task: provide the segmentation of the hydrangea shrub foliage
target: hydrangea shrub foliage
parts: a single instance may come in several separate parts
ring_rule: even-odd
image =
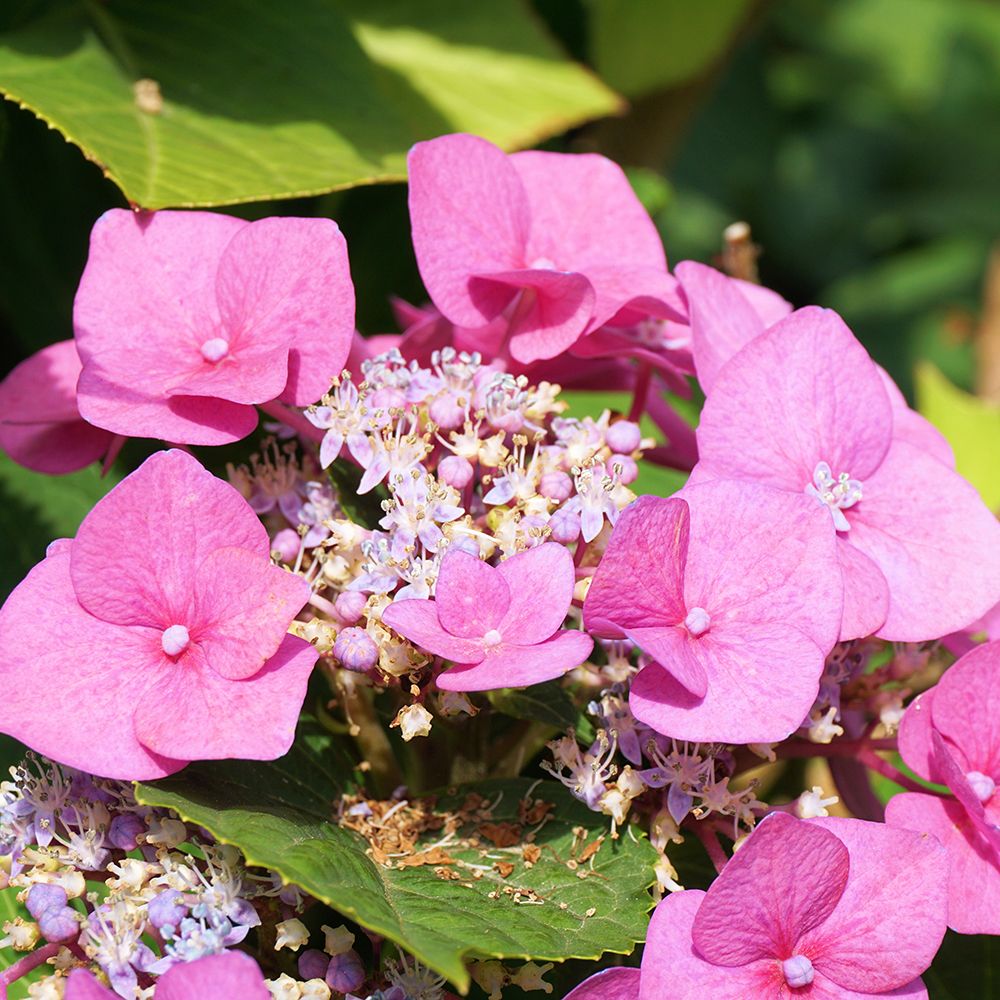
[[[837,315],[689,260],[669,270],[657,233],[618,166],[599,155],[505,153],[480,137],[457,134],[417,144],[409,156],[412,242],[430,302],[394,304],[402,333],[359,337],[347,244],[331,220],[268,217],[252,223],[202,211],[110,212],[96,222],[75,305],[73,338],[29,357],[0,384],[0,445],[18,464],[52,475],[114,461],[130,439],[146,439],[145,460],[96,503],[73,538],[57,538],[0,610],[0,729],[29,748],[0,790],[1,991],[48,1000],[347,997],[413,1000],[558,992],[575,1000],[924,997],[944,935],[1000,935],[1000,524],[956,470],[948,443],[918,414]],[[580,416],[567,408],[575,389],[616,390],[623,407]],[[673,496],[640,495],[639,481],[653,462],[688,478]],[[696,427],[685,419],[695,385],[706,397]],[[886,777],[904,789],[884,804]]]

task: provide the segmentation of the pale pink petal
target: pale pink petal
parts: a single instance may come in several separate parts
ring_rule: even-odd
[[[684,565],[688,555],[689,521],[688,505],[682,500],[643,496],[626,508],[619,517],[604,555],[594,576],[584,604],[584,620],[587,628],[600,636],[621,637],[625,629],[645,627],[657,624],[672,626],[682,621],[687,614],[683,594]]]
[[[750,304],[763,323],[765,328],[772,326],[793,311],[793,306],[778,293],[762,285],[736,278],[731,278],[733,282]]]
[[[76,384],[82,366],[73,339],[48,345],[14,367],[0,383],[0,423],[11,422],[17,424],[34,423],[43,424],[69,422],[80,419],[75,399]]]
[[[465,638],[481,638],[488,631],[497,627],[508,610],[511,598],[508,582],[498,570],[477,557],[459,550],[452,550],[446,554],[442,562],[435,588],[436,613],[441,626],[454,636]]]
[[[946,927],[947,897],[946,859],[943,846],[933,836],[854,819],[831,817],[809,821],[835,835],[847,847],[850,857],[850,873],[845,890],[832,914],[803,937],[796,946],[822,974],[845,988],[876,994],[907,985],[928,968],[941,943]]]
[[[495,297],[495,288],[507,288],[512,292],[520,290],[520,297],[514,306],[510,326],[510,352],[514,359],[523,364],[556,357],[577,341],[587,330],[594,314],[594,290],[587,278],[579,273],[524,269],[477,274],[469,281],[470,296],[476,301],[483,296],[487,301]]]
[[[446,671],[438,677],[437,684],[442,690],[471,691],[491,690],[509,687],[526,687],[559,677],[586,660],[593,648],[593,640],[586,633],[574,630],[562,630],[548,640],[528,646],[503,645],[485,655],[482,661],[470,666],[459,666]]]
[[[889,605],[889,589],[887,581],[878,566],[856,546],[852,544],[842,533],[838,533],[836,548],[842,574],[844,604],[839,639],[843,641],[870,636],[878,631],[885,622]]]
[[[963,629],[990,609],[1000,596],[1000,523],[986,507],[973,487],[938,461],[905,442],[895,441],[878,470],[863,483],[864,499],[847,513],[851,527],[848,540],[876,562],[889,584],[890,602],[887,619],[878,634],[893,641],[923,641]]]
[[[955,800],[922,793],[901,793],[894,796],[887,805],[886,821],[889,826],[931,834],[942,843],[947,855],[948,885],[948,926],[962,934],[1000,934],[1000,869],[988,848],[978,835],[975,826],[961,805]]]
[[[616,326],[634,325],[649,315],[681,322],[687,315],[677,280],[661,266],[630,265],[620,261],[615,262],[587,264],[584,273],[594,290],[595,298],[592,318],[589,325],[589,330],[596,330],[608,322]]]
[[[93,361],[82,371],[78,385],[78,402],[82,416],[91,424],[121,435],[152,438],[178,444],[215,445],[231,443],[243,439],[256,428],[258,417],[254,407],[225,400],[194,396],[155,397],[109,381]]]
[[[692,928],[707,894],[698,890],[686,890],[668,895],[657,907],[651,919],[642,963],[639,1000],[764,1000],[785,1000],[788,994],[779,961],[768,958],[740,966],[717,965],[707,961],[694,944]],[[742,926],[742,914],[737,925]]]
[[[576,580],[572,557],[564,546],[551,542],[547,542],[514,555],[500,563],[496,570],[509,587],[510,603],[498,627],[505,641],[528,645],[546,640],[562,626],[571,603]]]
[[[288,368],[288,384],[281,398],[299,407],[315,402],[341,372],[349,350],[354,328],[354,299],[345,240],[335,221],[321,218],[266,218],[247,225],[231,239],[220,260],[216,286],[222,322],[232,351],[242,367],[251,355],[263,356],[260,344],[291,346],[294,352]]]
[[[211,997],[217,1000],[270,1000],[271,994],[266,985],[261,970],[252,957],[239,951],[231,950],[218,954],[210,955],[188,962],[180,962],[174,965],[156,981],[156,994],[159,1000],[207,1000]]]
[[[499,283],[479,290],[474,300],[469,293],[469,276],[523,268],[530,219],[527,199],[520,178],[504,153],[491,143],[469,134],[448,135],[414,145],[408,155],[409,205],[414,249],[423,282],[436,306],[451,322],[471,328],[482,326],[499,314],[514,297],[515,290]]]
[[[789,1000],[793,1000],[797,997],[805,997],[809,1000],[881,1000],[881,998],[902,998],[902,1000],[928,1000],[928,993],[921,979],[916,979],[902,987],[896,989],[878,993],[860,992],[843,987],[829,979],[817,970],[812,984],[806,989],[788,989],[784,996]]]
[[[99,983],[91,973],[81,968],[77,968],[71,971],[66,981],[65,994],[65,1000],[118,1000],[117,995]]]
[[[725,363],[765,329],[765,324],[736,283],[716,269],[694,261],[682,261],[674,269],[687,297],[692,337],[692,348],[698,380],[706,394],[710,392],[719,371]]]
[[[657,663],[684,691],[678,696],[683,703],[688,704],[705,699],[708,692],[710,672],[714,679],[716,672],[716,658],[709,652],[715,650],[715,643],[710,646],[689,635],[683,626],[634,627],[625,630],[625,635]],[[661,675],[652,669],[639,686],[640,694],[637,706],[647,697],[651,701],[658,701],[656,684]],[[674,693],[674,683],[667,683],[668,696]]]
[[[922,693],[908,705],[903,715],[898,738],[899,751],[904,761],[917,774],[926,780],[943,784],[943,778],[934,762],[934,750],[932,738],[933,724],[933,702],[939,686]]]
[[[739,743],[780,741],[799,728],[817,696],[825,655],[813,641],[794,628],[779,624],[764,624],[742,627],[725,624],[696,640],[686,640],[686,651],[691,659],[698,657],[708,680],[704,698],[697,697],[679,683],[658,663],[643,668],[633,681],[629,704],[636,717],[657,731],[677,739]],[[676,659],[668,661],[672,671],[679,667]]]
[[[382,622],[426,651],[456,662],[474,664],[479,662],[486,656],[482,640],[458,637],[444,629],[439,621],[435,601],[423,599],[394,600],[382,613]]]
[[[636,968],[610,968],[594,974],[565,996],[564,1000],[639,1000],[640,970]]]
[[[761,821],[744,845],[738,850],[710,888],[694,920],[692,932],[696,949],[710,961],[725,965],[742,965],[758,959],[773,958],[781,960],[793,956],[803,935],[828,919],[844,893],[851,864],[847,847],[833,834],[818,826],[782,813],[774,813]]]
[[[891,440],[891,406],[875,364],[835,312],[814,307],[797,310],[751,342],[719,372],[701,417],[698,433],[699,458],[713,476],[754,480],[799,493],[812,482],[817,463],[828,462],[835,476],[843,471],[862,482],[880,466]]]
[[[254,676],[240,680],[226,680],[209,666],[199,648],[192,645],[179,663],[163,673],[156,685],[143,692],[134,711],[134,733],[143,745],[156,752],[193,760],[233,758],[269,761],[281,756],[291,747],[308,680],[318,653],[307,641],[288,634],[275,654]]]
[[[893,437],[897,440],[904,440],[940,461],[951,469],[955,469],[955,460],[953,450],[945,437],[924,417],[909,407],[904,396],[889,374],[881,366],[877,366],[880,375],[891,403],[893,416]]]
[[[70,552],[63,548],[34,567],[8,598],[0,613],[0,680],[5,694],[0,701],[0,730],[56,761],[102,776],[126,780],[156,779],[179,770],[190,759],[168,759],[145,748],[134,736],[132,720],[135,702],[151,687],[156,691],[165,659],[158,631],[110,625],[88,614],[78,603],[70,580]]]
[[[197,568],[210,552],[222,547],[238,547],[267,556],[271,547],[265,528],[236,489],[206,471],[195,458],[184,452],[174,450],[156,453],[98,502],[81,524],[72,551],[71,570],[77,597],[86,609],[105,620],[121,624],[154,625],[162,629],[191,619]]]
[[[223,677],[232,680],[240,680],[254,675],[280,646],[291,622],[310,596],[310,587],[303,578],[272,564],[258,552],[229,547],[210,553],[198,567],[195,583],[195,604],[192,617],[185,625],[189,630],[191,641],[197,643],[204,652],[210,667]]]

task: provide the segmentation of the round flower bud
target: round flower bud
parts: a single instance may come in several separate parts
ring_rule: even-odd
[[[456,489],[463,489],[472,479],[474,472],[472,465],[464,458],[458,455],[448,455],[438,465],[438,477],[446,484]]]
[[[77,912],[72,907],[64,906],[47,908],[37,919],[40,932],[50,943],[59,943],[74,940],[80,933],[80,924]]]
[[[573,494],[573,482],[570,476],[562,471],[552,471],[544,474],[540,479],[538,491],[541,496],[560,503],[566,500]]]
[[[349,627],[339,633],[333,647],[333,656],[347,669],[360,672],[366,671],[374,666],[378,659],[378,647],[364,629],[356,627]]]
[[[433,400],[429,407],[428,412],[431,420],[441,428],[447,430],[451,430],[461,427],[466,419],[466,408],[460,405],[452,393],[446,391]]]
[[[175,927],[188,915],[188,907],[183,900],[183,895],[179,890],[167,889],[153,897],[148,904],[147,911],[150,924],[159,930],[168,925]]]
[[[552,540],[561,544],[570,544],[579,538],[581,527],[580,517],[576,513],[557,509],[551,516],[548,523],[551,533]]]
[[[299,975],[303,980],[320,979],[325,979],[330,962],[330,957],[317,949],[308,949],[298,958],[298,969]]]
[[[39,883],[35,883],[30,887],[24,904],[31,916],[37,920],[48,909],[65,907],[69,901],[66,891],[58,885]]]
[[[618,481],[625,485],[628,485],[635,481],[638,476],[638,466],[634,459],[627,455],[615,454],[607,462],[608,475],[614,476],[617,474]]]
[[[348,994],[359,988],[364,983],[366,976],[364,968],[358,953],[352,949],[336,955],[330,959],[325,978],[326,982],[334,992]]]
[[[271,542],[270,551],[276,554],[280,560],[286,563],[293,563],[298,556],[301,549],[302,540],[297,532],[290,527],[277,532]]]
[[[605,441],[612,451],[621,454],[632,454],[641,444],[641,431],[639,425],[631,421],[623,420],[614,423],[609,426],[605,434]]]
[[[360,618],[367,604],[367,596],[357,591],[344,591],[338,595],[334,603],[336,614],[345,625],[355,625]]]

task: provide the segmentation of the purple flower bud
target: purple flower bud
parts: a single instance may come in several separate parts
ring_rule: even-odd
[[[35,883],[30,888],[27,896],[25,905],[32,917],[38,920],[45,911],[54,908],[61,908],[67,906],[68,898],[66,891],[61,886],[41,883]]]
[[[371,668],[378,660],[378,647],[364,629],[356,627],[349,627],[339,633],[333,647],[333,654],[343,667],[354,671],[363,672]]]
[[[474,472],[472,465],[464,458],[458,455],[448,455],[439,462],[437,471],[439,477],[442,481],[456,489],[463,489],[472,479]]]
[[[175,927],[188,915],[188,907],[183,901],[181,892],[174,889],[167,889],[156,896],[149,902],[148,907],[149,922],[158,930],[167,925]]]
[[[286,563],[293,563],[298,556],[302,546],[302,540],[297,531],[287,528],[277,532],[271,542],[270,551],[276,553],[281,560]]]
[[[351,949],[333,957],[329,963],[325,978],[327,984],[334,992],[349,993],[358,988],[364,983],[366,976],[360,957],[355,950]]]
[[[628,485],[635,481],[638,476],[638,466],[634,459],[627,455],[614,454],[607,462],[607,467],[609,475],[613,476],[617,474],[618,479],[623,485]]]
[[[69,941],[75,938],[80,932],[80,924],[77,913],[73,908],[64,905],[50,907],[36,917],[41,934],[51,943],[59,943]]]
[[[317,949],[307,949],[298,959],[298,968],[299,976],[304,980],[317,979],[325,979],[330,963],[330,957],[322,951]]]
[[[358,591],[344,591],[338,595],[334,603],[336,614],[345,625],[354,625],[361,617],[367,603],[367,596]]]
[[[430,406],[428,412],[431,420],[440,427],[447,430],[455,429],[461,427],[466,420],[467,412],[466,407],[460,406],[455,396],[450,392],[445,392],[433,401]]]
[[[137,837],[146,832],[146,825],[140,816],[132,813],[114,815],[109,827],[108,839],[114,846],[122,850],[130,851],[137,848]]]
[[[573,491],[573,482],[570,476],[562,471],[552,471],[544,474],[540,479],[538,491],[541,496],[561,503],[569,498]]]
[[[639,447],[641,440],[641,431],[639,425],[631,421],[623,420],[610,425],[605,435],[605,440],[611,450],[619,454],[627,455],[633,452]]]
[[[580,518],[576,513],[557,509],[552,515],[549,521],[552,540],[561,544],[568,544],[577,540],[580,534],[581,528]]]

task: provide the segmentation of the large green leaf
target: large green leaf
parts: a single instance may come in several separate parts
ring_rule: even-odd
[[[386,867],[373,860],[366,839],[332,821],[346,776],[345,767],[329,758],[315,737],[310,746],[300,739],[286,757],[269,764],[233,761],[192,765],[176,776],[136,787],[142,803],[173,809],[186,820],[204,827],[220,840],[240,847],[251,864],[266,866],[372,931],[384,935],[466,991],[470,982],[464,959],[474,956],[562,961],[571,958],[597,958],[604,952],[628,953],[645,935],[655,854],[648,842],[627,832],[617,840],[597,838],[607,831],[607,820],[578,803],[559,783],[515,779],[477,783],[474,791],[494,805],[485,821],[463,825],[445,849],[453,861],[440,869],[440,861],[420,867]],[[519,807],[530,799],[552,804],[545,823],[519,822]],[[464,805],[469,790],[460,789],[438,799],[437,812],[452,815]],[[509,824],[518,843],[503,849],[489,842],[497,830],[482,823]],[[521,849],[530,840],[542,850],[533,864],[526,866]],[[573,831],[582,827],[589,833],[584,840]],[[445,835],[439,830],[430,837],[440,843]]]
[[[220,204],[296,196],[403,177],[406,149],[416,140],[451,131],[477,132],[506,147],[526,145],[618,108],[619,99],[598,80],[564,57],[517,0],[498,0],[484,5],[442,0],[301,0],[292,8],[251,0],[58,0],[43,14],[0,36],[0,92],[39,115],[98,163],[133,203],[147,208]]]
[[[925,362],[918,365],[915,373],[918,408],[947,438],[955,453],[957,468],[979,491],[985,503],[994,511],[1000,511],[1000,407],[986,403],[956,387],[932,364]]]
[[[978,936],[960,935],[948,930],[942,945],[931,967],[922,977],[927,987],[931,1000],[992,1000],[1000,987],[1000,937],[986,935]]]
[[[692,3],[687,0],[592,0],[591,51],[596,68],[610,84],[629,96],[639,96],[647,92],[674,86],[702,73],[721,55],[745,17],[750,6],[749,0],[714,0],[710,3]]]

